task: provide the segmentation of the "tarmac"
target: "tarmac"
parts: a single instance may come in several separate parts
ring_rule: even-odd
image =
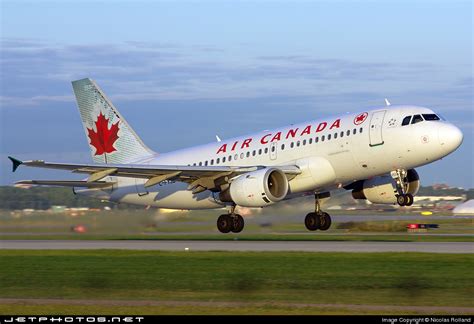
[[[75,250],[110,249],[172,251],[245,251],[262,252],[283,251],[316,252],[412,252],[435,253],[474,253],[474,242],[394,242],[322,241],[223,241],[213,240],[209,241],[193,240],[1,240],[0,249],[25,250]]]

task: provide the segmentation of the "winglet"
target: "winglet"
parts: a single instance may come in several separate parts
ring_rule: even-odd
[[[217,135],[215,135],[217,142],[221,142],[221,140],[219,136]]]
[[[20,165],[24,163],[23,162],[10,156],[7,157],[12,161],[13,165],[12,168],[12,172],[15,172]]]

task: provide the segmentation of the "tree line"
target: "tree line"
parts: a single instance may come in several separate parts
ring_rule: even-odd
[[[7,210],[37,209],[44,210],[50,209],[52,206],[57,205],[69,207],[78,207],[101,208],[108,206],[112,208],[129,209],[127,208],[140,209],[145,208],[142,206],[137,206],[126,204],[116,204],[108,202],[101,202],[100,200],[81,195],[75,195],[71,188],[51,187],[34,187],[27,189],[8,186],[0,186],[0,209]],[[429,186],[427,187],[421,187],[418,195],[427,196],[440,196],[457,195],[455,196],[465,195],[467,200],[474,199],[474,189],[465,190],[461,188],[437,189]]]

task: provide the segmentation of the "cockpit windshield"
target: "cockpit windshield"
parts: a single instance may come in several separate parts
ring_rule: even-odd
[[[402,126],[409,125],[410,123],[411,117],[413,116],[407,116],[403,119],[402,124]]]
[[[423,118],[427,121],[440,120],[440,118],[435,114],[422,114]]]
[[[405,126],[411,124],[409,123],[414,124],[425,121],[435,121],[440,120],[440,117],[438,115],[434,114],[421,114],[423,115],[405,116],[402,122],[402,126]]]
[[[414,116],[411,123],[412,124],[418,123],[423,121],[423,117],[422,119],[421,115],[414,115]]]

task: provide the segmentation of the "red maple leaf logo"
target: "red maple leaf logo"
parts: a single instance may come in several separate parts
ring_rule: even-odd
[[[358,125],[363,123],[366,119],[368,115],[368,114],[369,113],[365,112],[363,113],[362,113],[355,117],[354,122],[355,125]]]
[[[95,123],[97,131],[87,128],[88,132],[88,136],[90,139],[90,143],[96,150],[95,155],[101,155],[105,153],[111,153],[117,150],[113,145],[119,137],[118,136],[118,132],[119,128],[118,126],[118,122],[112,125],[110,129],[108,127],[109,120],[105,118],[101,111]]]

